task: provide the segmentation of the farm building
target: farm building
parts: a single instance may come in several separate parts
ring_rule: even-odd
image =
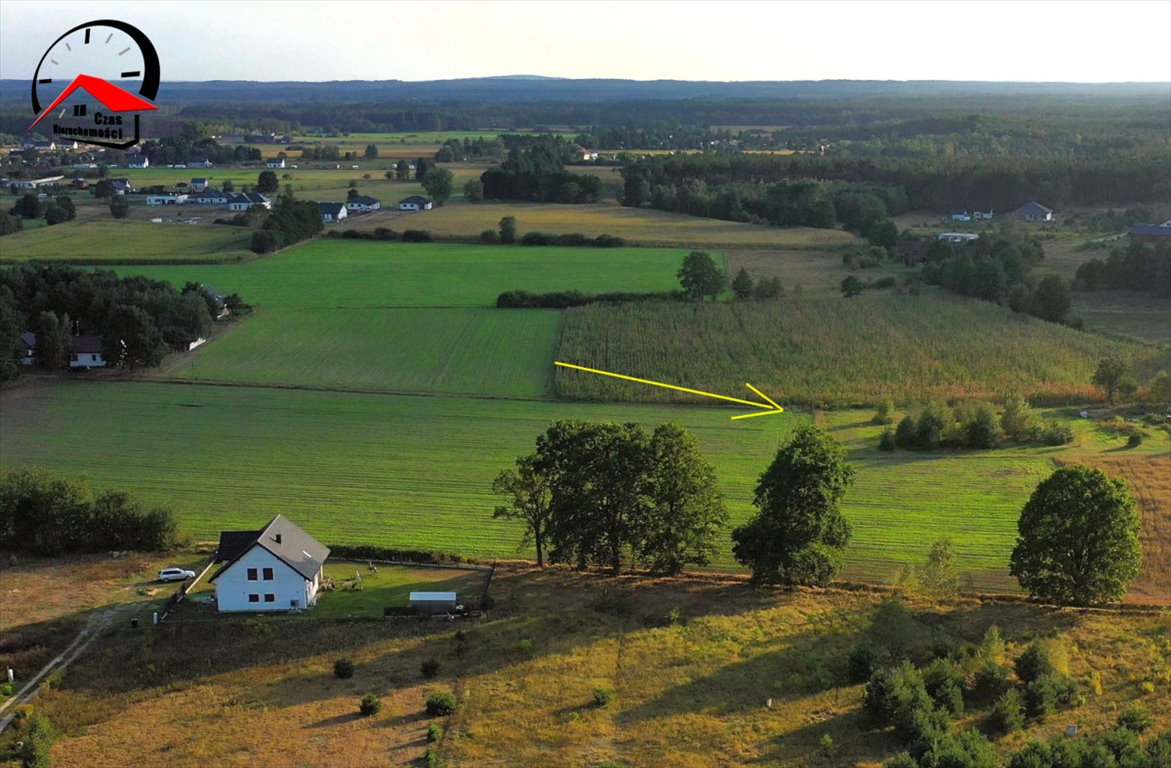
[[[433,205],[433,201],[425,197],[417,195],[413,195],[402,200],[399,204],[399,210],[408,211],[423,211],[432,209]]]
[[[455,611],[457,603],[457,592],[421,592],[411,592],[409,597],[411,607],[421,614],[445,614]]]
[[[218,610],[222,612],[257,611],[280,611],[314,606],[323,575],[323,564],[328,557],[330,550],[279,513],[263,528],[257,531],[223,531],[215,560],[225,563],[210,579],[215,585]]]
[[[236,194],[228,200],[228,209],[235,211],[245,211],[254,206],[259,206],[267,209],[271,209],[271,203],[269,199],[260,193],[250,192],[240,194]]]
[[[13,183],[17,189],[36,189],[45,186],[55,185],[65,178],[59,175],[57,176],[44,177],[36,179],[17,180]]]
[[[979,235],[974,233],[944,232],[937,235],[937,240],[944,242],[955,243],[967,243],[978,239]]]
[[[342,203],[318,203],[318,210],[323,223],[336,223],[347,217],[347,205]]]
[[[1153,243],[1167,242],[1171,242],[1171,220],[1158,225],[1138,225],[1131,227],[1127,234],[1131,238]]]
[[[368,196],[358,195],[348,199],[345,204],[346,209],[351,213],[364,213],[379,210],[381,206],[380,200]]]
[[[186,194],[173,193],[171,194],[148,195],[146,200],[147,206],[174,205],[182,205],[187,203],[190,195]]]
[[[278,168],[282,169],[286,167],[286,162],[285,158],[273,158],[266,161],[266,167],[271,169]]]
[[[1046,222],[1052,220],[1053,211],[1035,201],[1031,201],[1017,209],[1014,214],[1025,221],[1036,222]]]

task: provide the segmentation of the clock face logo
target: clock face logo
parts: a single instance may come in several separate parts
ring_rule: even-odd
[[[42,56],[33,78],[31,99],[35,119],[29,128],[50,129],[54,135],[98,146],[126,149],[140,140],[140,118],[142,113],[157,109],[154,103],[159,85],[159,60],[153,44],[140,30],[124,22],[112,20],[96,20],[76,26],[59,37]]]

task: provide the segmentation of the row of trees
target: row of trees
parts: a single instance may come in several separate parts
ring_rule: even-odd
[[[297,201],[289,191],[279,197],[264,220],[259,230],[253,233],[250,249],[257,254],[267,253],[293,244],[314,236],[322,231],[323,225],[317,203],[312,201]]]
[[[1138,239],[1131,239],[1124,248],[1114,247],[1105,261],[1095,258],[1088,260],[1077,269],[1074,286],[1091,291],[1106,288],[1122,289],[1146,292],[1163,297],[1171,296],[1171,243],[1147,244]]]
[[[558,136],[501,136],[509,150],[507,158],[498,166],[485,171],[481,176],[484,198],[566,203],[593,203],[599,199],[601,183],[597,177],[586,174],[573,174],[564,170],[565,161],[572,157],[576,147]]]
[[[1069,426],[1060,422],[1043,420],[1035,413],[1024,399],[1014,395],[1006,399],[1002,413],[998,416],[993,404],[976,401],[964,401],[951,406],[941,403],[933,403],[922,407],[916,415],[907,414],[893,430],[889,427],[880,435],[879,448],[888,451],[896,448],[925,450],[960,447],[984,449],[997,447],[1005,440],[1021,444],[1039,442],[1049,445],[1063,445],[1073,440],[1073,432]],[[893,405],[884,404],[875,415],[874,422],[888,424],[893,420]]]
[[[69,195],[59,195],[49,201],[42,202],[36,193],[26,193],[18,199],[16,203],[8,212],[6,219],[15,218],[16,222],[9,221],[0,225],[0,234],[8,234],[21,228],[19,220],[24,220],[44,218],[47,225],[51,226],[73,220],[76,216],[76,206]]]
[[[11,550],[30,551],[40,555],[117,550],[158,551],[171,549],[181,543],[181,537],[173,512],[162,507],[148,508],[125,491],[93,492],[81,478],[64,477],[37,470],[16,470],[6,474],[0,482],[0,547]]]

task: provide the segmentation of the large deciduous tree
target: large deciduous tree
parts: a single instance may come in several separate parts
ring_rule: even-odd
[[[453,188],[453,175],[449,170],[441,168],[433,168],[422,178],[422,185],[425,191],[441,206],[450,198]]]
[[[1124,480],[1110,477],[1099,470],[1082,466],[1061,468],[1039,484],[1022,511],[1018,525],[1019,537],[1011,556],[1010,571],[1033,597],[1064,604],[1091,605],[1120,599],[1133,579],[1138,575],[1141,563],[1141,550],[1138,538],[1139,520],[1135,502]]]
[[[1127,375],[1127,365],[1119,359],[1114,357],[1106,357],[1100,361],[1090,382],[1103,390],[1108,402],[1112,404],[1119,385]]]
[[[846,462],[844,449],[829,436],[814,426],[806,425],[797,429],[789,443],[778,450],[774,460],[761,476],[757,485],[754,502],[759,511],[749,522],[733,531],[733,554],[739,562],[751,569],[754,584],[827,584],[840,567],[840,554],[850,538],[851,528],[838,507],[856,472]]]
[[[700,300],[709,296],[714,300],[724,288],[726,284],[725,276],[707,252],[693,251],[684,258],[682,265],[677,274],[685,294],[693,300]]]
[[[257,191],[264,194],[271,194],[277,192],[279,188],[279,181],[275,172],[270,170],[260,172],[258,178]]]
[[[551,510],[551,490],[548,476],[542,469],[537,454],[517,458],[515,470],[504,470],[493,481],[493,492],[508,497],[508,504],[495,507],[494,517],[519,520],[525,524],[524,545],[531,542],[535,545],[538,567],[543,568],[545,563],[545,547]]]

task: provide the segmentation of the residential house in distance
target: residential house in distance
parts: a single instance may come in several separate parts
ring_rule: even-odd
[[[1171,242],[1171,220],[1158,225],[1140,225],[1132,226],[1128,232],[1128,237],[1150,243],[1164,243]]]
[[[36,347],[36,334],[32,332],[27,331],[20,334],[21,347],[24,353],[21,361],[24,366],[34,366],[37,364]]]
[[[286,167],[286,162],[285,158],[271,158],[266,161],[266,168],[275,169],[277,168],[282,169]]]
[[[165,194],[147,195],[146,202],[148,206],[173,205],[183,205],[187,203],[189,199],[189,195],[185,193],[169,193]]]
[[[974,220],[987,220],[989,221],[993,219],[993,212],[991,209],[988,212],[974,211],[972,215]]]
[[[1017,209],[1014,214],[1024,221],[1033,222],[1045,222],[1052,221],[1053,210],[1040,204],[1035,201],[1031,201]]]
[[[322,203],[318,202],[318,209],[323,223],[336,223],[347,217],[347,205],[342,203]]]
[[[949,221],[962,222],[970,222],[973,218],[965,211],[960,212],[954,212],[949,217]]]
[[[412,195],[399,202],[399,210],[404,211],[420,211],[431,210],[433,207],[433,201],[428,198],[417,195]]]
[[[130,194],[135,191],[129,179],[125,178],[115,178],[110,180],[115,194],[120,195]]]
[[[192,190],[198,192],[207,189],[209,183],[209,179],[205,177],[195,177],[191,179],[190,186]]]
[[[583,148],[579,157],[580,161],[587,162],[596,161],[599,156],[597,151]]]
[[[54,186],[66,177],[62,175],[58,175],[33,179],[24,179],[15,181],[15,187],[18,189],[26,189],[31,190],[46,186]]]
[[[150,166],[149,158],[143,154],[133,157],[128,160],[127,167],[131,169],[144,169]]]
[[[201,156],[191,157],[186,163],[187,168],[209,168],[213,167],[213,163],[205,157]]]
[[[367,196],[359,195],[350,198],[346,201],[345,206],[348,212],[352,214],[357,213],[365,213],[379,210],[381,206],[380,200]]]
[[[937,240],[950,243],[966,243],[974,241],[978,239],[979,235],[974,233],[944,232],[937,235]]]
[[[102,337],[94,335],[78,335],[73,337],[73,352],[70,358],[70,368],[87,369],[91,368],[106,367],[107,363],[103,356]]]
[[[206,187],[193,196],[194,202],[203,205],[221,205],[226,206],[234,195],[232,195],[210,187]]]
[[[248,192],[237,194],[230,198],[228,204],[228,209],[234,211],[245,211],[254,206],[259,206],[267,209],[271,209],[271,201],[262,194],[253,192]]]
[[[209,579],[215,586],[218,610],[222,612],[263,611],[285,611],[313,606],[323,578],[323,564],[331,551],[282,515],[278,515],[259,531],[223,531],[221,535],[216,560],[225,564]]]

